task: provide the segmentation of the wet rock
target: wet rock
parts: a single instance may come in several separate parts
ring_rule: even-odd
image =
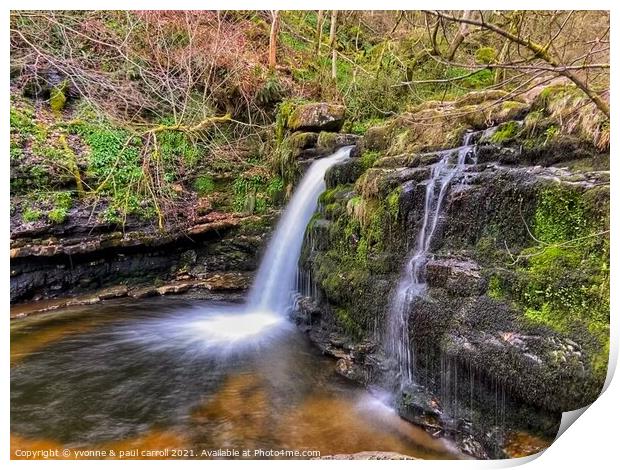
[[[190,282],[179,282],[181,283],[170,284],[159,287],[156,290],[159,295],[163,295],[178,294],[186,292],[192,287],[196,285]]]
[[[471,260],[447,259],[436,259],[428,262],[426,266],[426,271],[427,283],[433,287],[442,287],[447,289],[451,294],[461,296],[467,296],[480,295],[486,291],[486,281],[481,275],[478,264]]]
[[[314,132],[295,132],[287,137],[284,143],[284,146],[290,154],[290,159],[295,160],[310,160],[317,157],[320,153],[316,147],[319,134]]]
[[[398,404],[398,412],[400,416],[433,432],[441,432],[443,428],[441,423],[442,411],[439,402],[431,392],[426,388],[420,385],[410,385],[403,392],[400,400]]]
[[[243,273],[224,273],[220,274],[216,274],[206,279],[206,288],[212,291],[238,291],[248,289],[250,281],[248,275]]]
[[[473,436],[469,434],[458,434],[456,437],[456,441],[457,445],[461,451],[479,460],[486,460],[490,458],[489,454],[487,452],[482,444]]]
[[[211,200],[209,197],[201,197],[197,199],[196,210],[199,215],[205,215],[212,211],[213,208]]]
[[[322,310],[316,301],[310,297],[303,296],[298,300],[296,308],[292,311],[293,318],[298,325],[311,325],[318,324],[322,315]]]
[[[136,299],[140,299],[144,298],[153,297],[159,295],[160,295],[156,287],[146,287],[144,288],[137,289],[130,291],[129,296]]]
[[[390,146],[391,127],[384,125],[379,126],[374,126],[369,128],[364,135],[363,140],[363,148],[366,149],[376,151],[386,150]]]
[[[326,172],[325,179],[327,188],[333,188],[339,185],[350,184],[354,183],[361,175],[364,171],[364,170],[359,159],[350,159],[342,163],[333,166]]]
[[[106,300],[115,298],[124,297],[128,295],[128,286],[120,285],[106,289],[98,293],[98,297],[102,300]]]
[[[331,154],[337,149],[344,146],[351,146],[356,145],[361,138],[361,136],[354,134],[344,134],[329,132],[321,132],[318,137],[317,146],[319,152],[323,154]]]
[[[460,107],[468,105],[474,105],[482,103],[486,101],[494,100],[500,100],[509,94],[508,92],[501,90],[487,90],[483,91],[477,91],[468,93],[456,100],[455,105],[456,107]]]
[[[345,114],[345,107],[341,105],[326,103],[308,103],[297,107],[291,114],[288,119],[287,124],[288,128],[293,131],[305,131],[318,132],[323,131],[338,132],[341,128],[344,122]]]

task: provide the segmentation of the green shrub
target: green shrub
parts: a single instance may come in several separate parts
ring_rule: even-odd
[[[56,223],[60,224],[60,223],[64,222],[67,216],[67,212],[65,209],[61,208],[55,208],[48,212],[48,219],[53,222]]]
[[[22,216],[22,220],[25,222],[34,222],[39,220],[41,216],[41,211],[37,209],[30,208],[26,208],[23,212]]]

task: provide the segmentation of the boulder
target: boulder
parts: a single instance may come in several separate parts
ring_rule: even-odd
[[[287,122],[287,127],[292,131],[308,131],[315,132],[326,131],[337,132],[341,129],[344,122],[345,114],[345,107],[341,105],[326,103],[308,103],[297,107],[290,115]]]

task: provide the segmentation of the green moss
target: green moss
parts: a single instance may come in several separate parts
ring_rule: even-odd
[[[536,238],[542,242],[547,243],[565,242],[589,234],[587,212],[582,193],[578,190],[557,185],[546,189],[540,193],[534,221],[534,230]]]
[[[373,166],[376,161],[380,158],[381,154],[380,152],[371,150],[365,150],[360,157],[361,164],[363,169],[365,170]]]
[[[499,144],[503,143],[517,136],[520,130],[520,126],[518,122],[514,121],[510,121],[499,125],[498,128],[489,139],[492,143]]]
[[[349,335],[356,339],[358,339],[363,336],[362,330],[349,313],[347,309],[343,308],[337,308],[334,313],[339,324]]]
[[[319,197],[319,203],[324,204],[322,205],[327,205],[331,204],[335,202],[338,196],[351,191],[351,185],[338,185],[333,188],[328,189],[322,193]]]
[[[400,210],[400,199],[402,192],[402,187],[400,186],[394,190],[390,193],[386,199],[387,205],[388,210],[392,220],[395,222],[398,218]]]
[[[534,219],[533,234],[541,244],[525,250],[520,255],[527,262],[518,269],[519,280],[515,288],[518,303],[524,307],[526,319],[544,324],[560,332],[588,331],[597,345],[591,347],[590,354],[593,365],[601,373],[605,372],[600,366],[606,362],[609,340],[609,239],[605,232],[609,227],[608,215],[597,194],[591,195],[592,190],[585,192],[563,185],[555,185],[541,192]]]
[[[502,281],[500,277],[496,275],[492,275],[489,279],[487,294],[491,298],[496,299],[500,299],[504,297],[502,286]]]
[[[484,64],[489,64],[495,61],[497,53],[495,49],[491,47],[480,47],[475,54],[475,59],[477,63]]]
[[[584,96],[584,93],[574,85],[563,85],[560,84],[556,85],[551,85],[544,88],[536,99],[533,105],[533,109],[542,109],[547,110],[552,102],[568,97],[566,96],[577,98]]]
[[[212,192],[215,188],[215,183],[210,175],[203,175],[198,177],[197,177],[194,183],[194,188],[199,195],[200,196],[204,196]]]
[[[66,80],[51,89],[50,96],[50,106],[53,111],[58,112],[62,110],[65,106],[67,100],[66,93],[68,89],[68,83]]]
[[[327,132],[323,131],[319,133],[317,142],[317,146],[324,151],[332,151],[336,145],[337,133],[333,132]]]

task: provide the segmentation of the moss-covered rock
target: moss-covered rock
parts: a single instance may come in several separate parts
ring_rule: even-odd
[[[608,347],[609,282],[608,191],[606,172],[571,173],[556,167],[528,166],[518,146],[523,144],[525,126],[510,120],[497,129],[495,143],[481,145],[477,165],[468,166],[460,183],[449,188],[430,249],[426,273],[428,292],[412,303],[409,332],[418,381],[438,399],[446,419],[442,425],[449,426],[466,417],[469,426],[490,455],[502,455],[497,445],[503,437],[490,434],[497,412],[492,406],[498,389],[506,396],[502,415],[508,429],[526,428],[547,436],[555,435],[561,411],[586,405],[595,399],[603,383]],[[329,224],[318,224],[314,250],[304,246],[303,266],[310,271],[322,294],[321,329],[347,335],[354,344],[365,344],[384,332],[390,297],[423,221],[427,180],[432,166],[443,152],[389,154],[390,149],[381,151],[365,148],[360,159],[361,172],[352,186],[350,176],[335,178],[321,199],[321,215]],[[396,379],[386,371],[378,344],[372,359],[360,359],[367,373],[353,375],[387,384]],[[410,417],[416,405],[403,398],[401,413]],[[398,127],[390,129],[391,140],[397,136]],[[578,149],[568,152],[579,157]]]
[[[291,131],[309,131],[318,132],[322,131],[339,132],[344,122],[346,109],[344,106],[330,103],[308,103],[297,106],[288,117],[287,126]]]

